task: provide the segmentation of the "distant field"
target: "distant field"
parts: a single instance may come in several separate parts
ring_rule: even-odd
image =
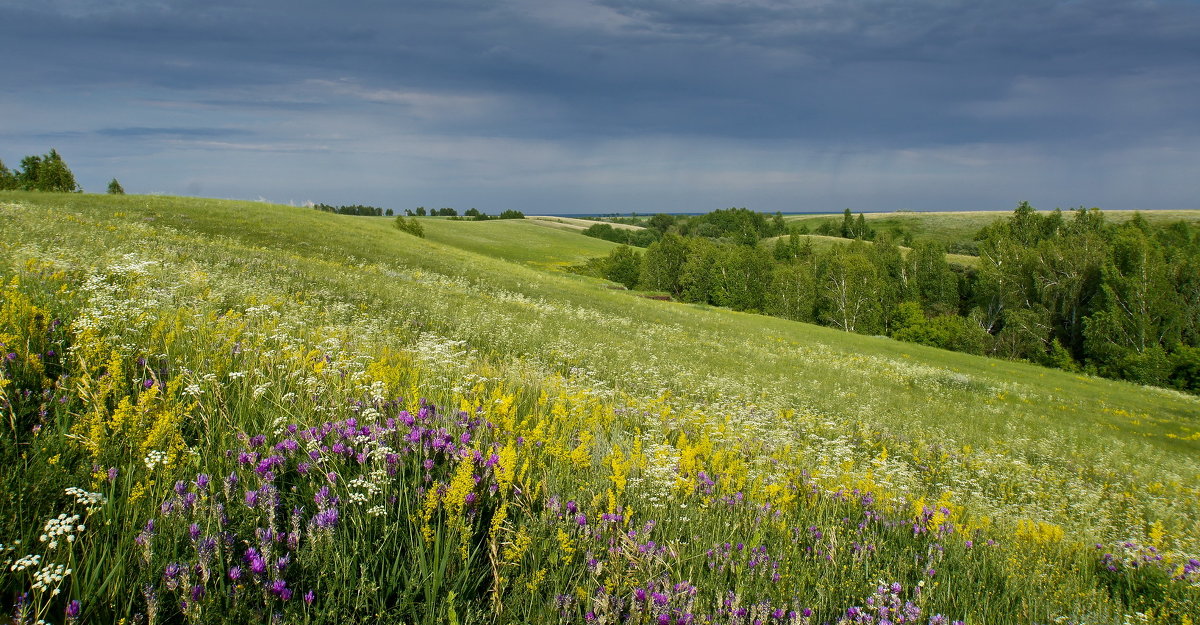
[[[545,267],[557,267],[582,263],[589,258],[607,255],[617,244],[579,234],[581,229],[562,230],[544,225],[543,221],[536,219],[513,220],[461,221],[421,219],[427,239],[493,257]]]
[[[970,241],[980,229],[993,222],[1010,216],[1011,211],[961,211],[957,212],[920,212],[864,213],[865,218],[876,231],[886,231],[896,228],[911,232],[916,240],[926,239],[938,241],[947,245],[955,242]],[[1140,211],[1141,215],[1151,223],[1157,223],[1183,220],[1200,225],[1200,210],[1164,210],[1160,211]],[[807,225],[811,230],[825,222],[841,223],[842,214],[818,216],[793,216],[785,217],[786,222]],[[1135,211],[1103,210],[1105,217],[1119,223],[1131,218]],[[1070,218],[1070,212],[1064,209],[1065,217]]]
[[[349,614],[385,622],[653,622],[699,622],[830,623],[886,603],[921,612],[921,625],[959,618],[967,623],[1182,623],[1200,619],[1200,526],[1200,403],[1196,396],[713,308],[649,300],[600,280],[547,269],[607,252],[613,244],[524,220],[475,222],[424,219],[425,239],[398,232],[389,219],[339,216],[294,207],[186,198],[0,192],[0,343],[0,393],[6,403],[0,477],[0,543],[73,569],[58,600],[38,590],[52,619],[64,614],[66,598],[82,597],[88,622],[111,622],[156,605],[160,622],[266,622],[344,622]],[[38,540],[49,520],[72,510],[82,515],[76,547],[53,550]],[[6,601],[32,589],[34,569],[0,577]]]

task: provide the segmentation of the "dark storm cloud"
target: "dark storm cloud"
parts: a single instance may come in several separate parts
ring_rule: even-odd
[[[0,106],[21,109],[23,92],[50,111],[67,112],[102,99],[98,109],[48,128],[47,113],[25,112],[27,138],[63,133],[112,139],[167,140],[212,150],[214,145],[244,145],[231,127],[255,135],[250,145],[301,146],[310,141],[322,151],[386,151],[420,136],[464,141],[510,139],[532,151],[528,166],[537,168],[546,143],[584,162],[611,141],[653,141],[681,170],[704,171],[723,166],[719,150],[744,151],[737,165],[747,171],[771,162],[845,162],[828,154],[971,149],[975,146],[1017,146],[1010,154],[1071,156],[1101,152],[1109,161],[1162,143],[1186,150],[1200,130],[1193,104],[1200,100],[1200,9],[1196,2],[1092,0],[1069,2],[899,2],[867,0],[797,2],[674,0],[549,0],[329,3],[271,0],[248,3],[59,0],[42,3],[0,2],[0,56],[20,61],[5,65],[6,83],[23,91],[0,97]]]

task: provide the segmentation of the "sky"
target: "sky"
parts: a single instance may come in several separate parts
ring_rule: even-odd
[[[129,191],[294,203],[365,204],[401,210],[418,206],[541,213],[700,212],[735,206],[769,212],[1011,209],[1024,200],[1039,208],[1200,209],[1200,2],[1176,0],[979,1],[975,0],[644,0],[229,1],[223,0],[0,0],[0,160],[14,168],[23,156],[58,149],[86,191],[101,192],[113,176]]]

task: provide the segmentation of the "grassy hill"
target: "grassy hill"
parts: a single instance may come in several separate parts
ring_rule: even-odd
[[[61,615],[65,598],[79,598],[96,621],[156,609],[160,620],[262,620],[276,611],[291,620],[334,621],[350,615],[405,622],[583,621],[589,613],[608,622],[690,621],[839,622],[853,607],[878,617],[881,601],[972,623],[1124,622],[1128,614],[1163,623],[1197,619],[1200,498],[1200,401],[1194,396],[863,336],[773,318],[646,299],[552,267],[608,251],[612,244],[525,220],[476,222],[424,219],[425,240],[399,232],[386,220],[256,203],[160,197],[37,194],[0,192],[0,273],[7,282],[0,314],[6,417],[0,539],[12,558],[36,555],[71,568],[60,598],[33,588],[41,614]],[[79,549],[49,549],[37,539],[59,513],[80,513]],[[0,598],[13,598],[36,585],[33,567],[0,583]],[[68,486],[104,495],[88,504]],[[264,554],[289,562],[269,569]]]

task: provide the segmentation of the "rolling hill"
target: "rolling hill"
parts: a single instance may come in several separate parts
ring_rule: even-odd
[[[0,192],[0,273],[6,281],[0,324],[7,412],[0,539],[15,559],[28,555],[75,570],[61,586],[98,620],[160,610],[160,620],[259,619],[274,613],[318,623],[353,616],[396,622],[648,621],[695,621],[834,622],[893,603],[933,623],[943,615],[970,623],[1121,622],[1139,613],[1151,623],[1197,619],[1200,538],[1200,401],[1195,396],[712,308],[649,300],[555,268],[607,252],[614,245],[527,220],[472,222],[424,219],[425,239],[398,232],[389,219],[339,216],[289,206],[185,198]],[[79,552],[38,547],[49,518],[80,513]],[[14,597],[35,583],[33,569],[0,583],[0,593]],[[38,589],[36,599],[61,611],[60,600]]]

